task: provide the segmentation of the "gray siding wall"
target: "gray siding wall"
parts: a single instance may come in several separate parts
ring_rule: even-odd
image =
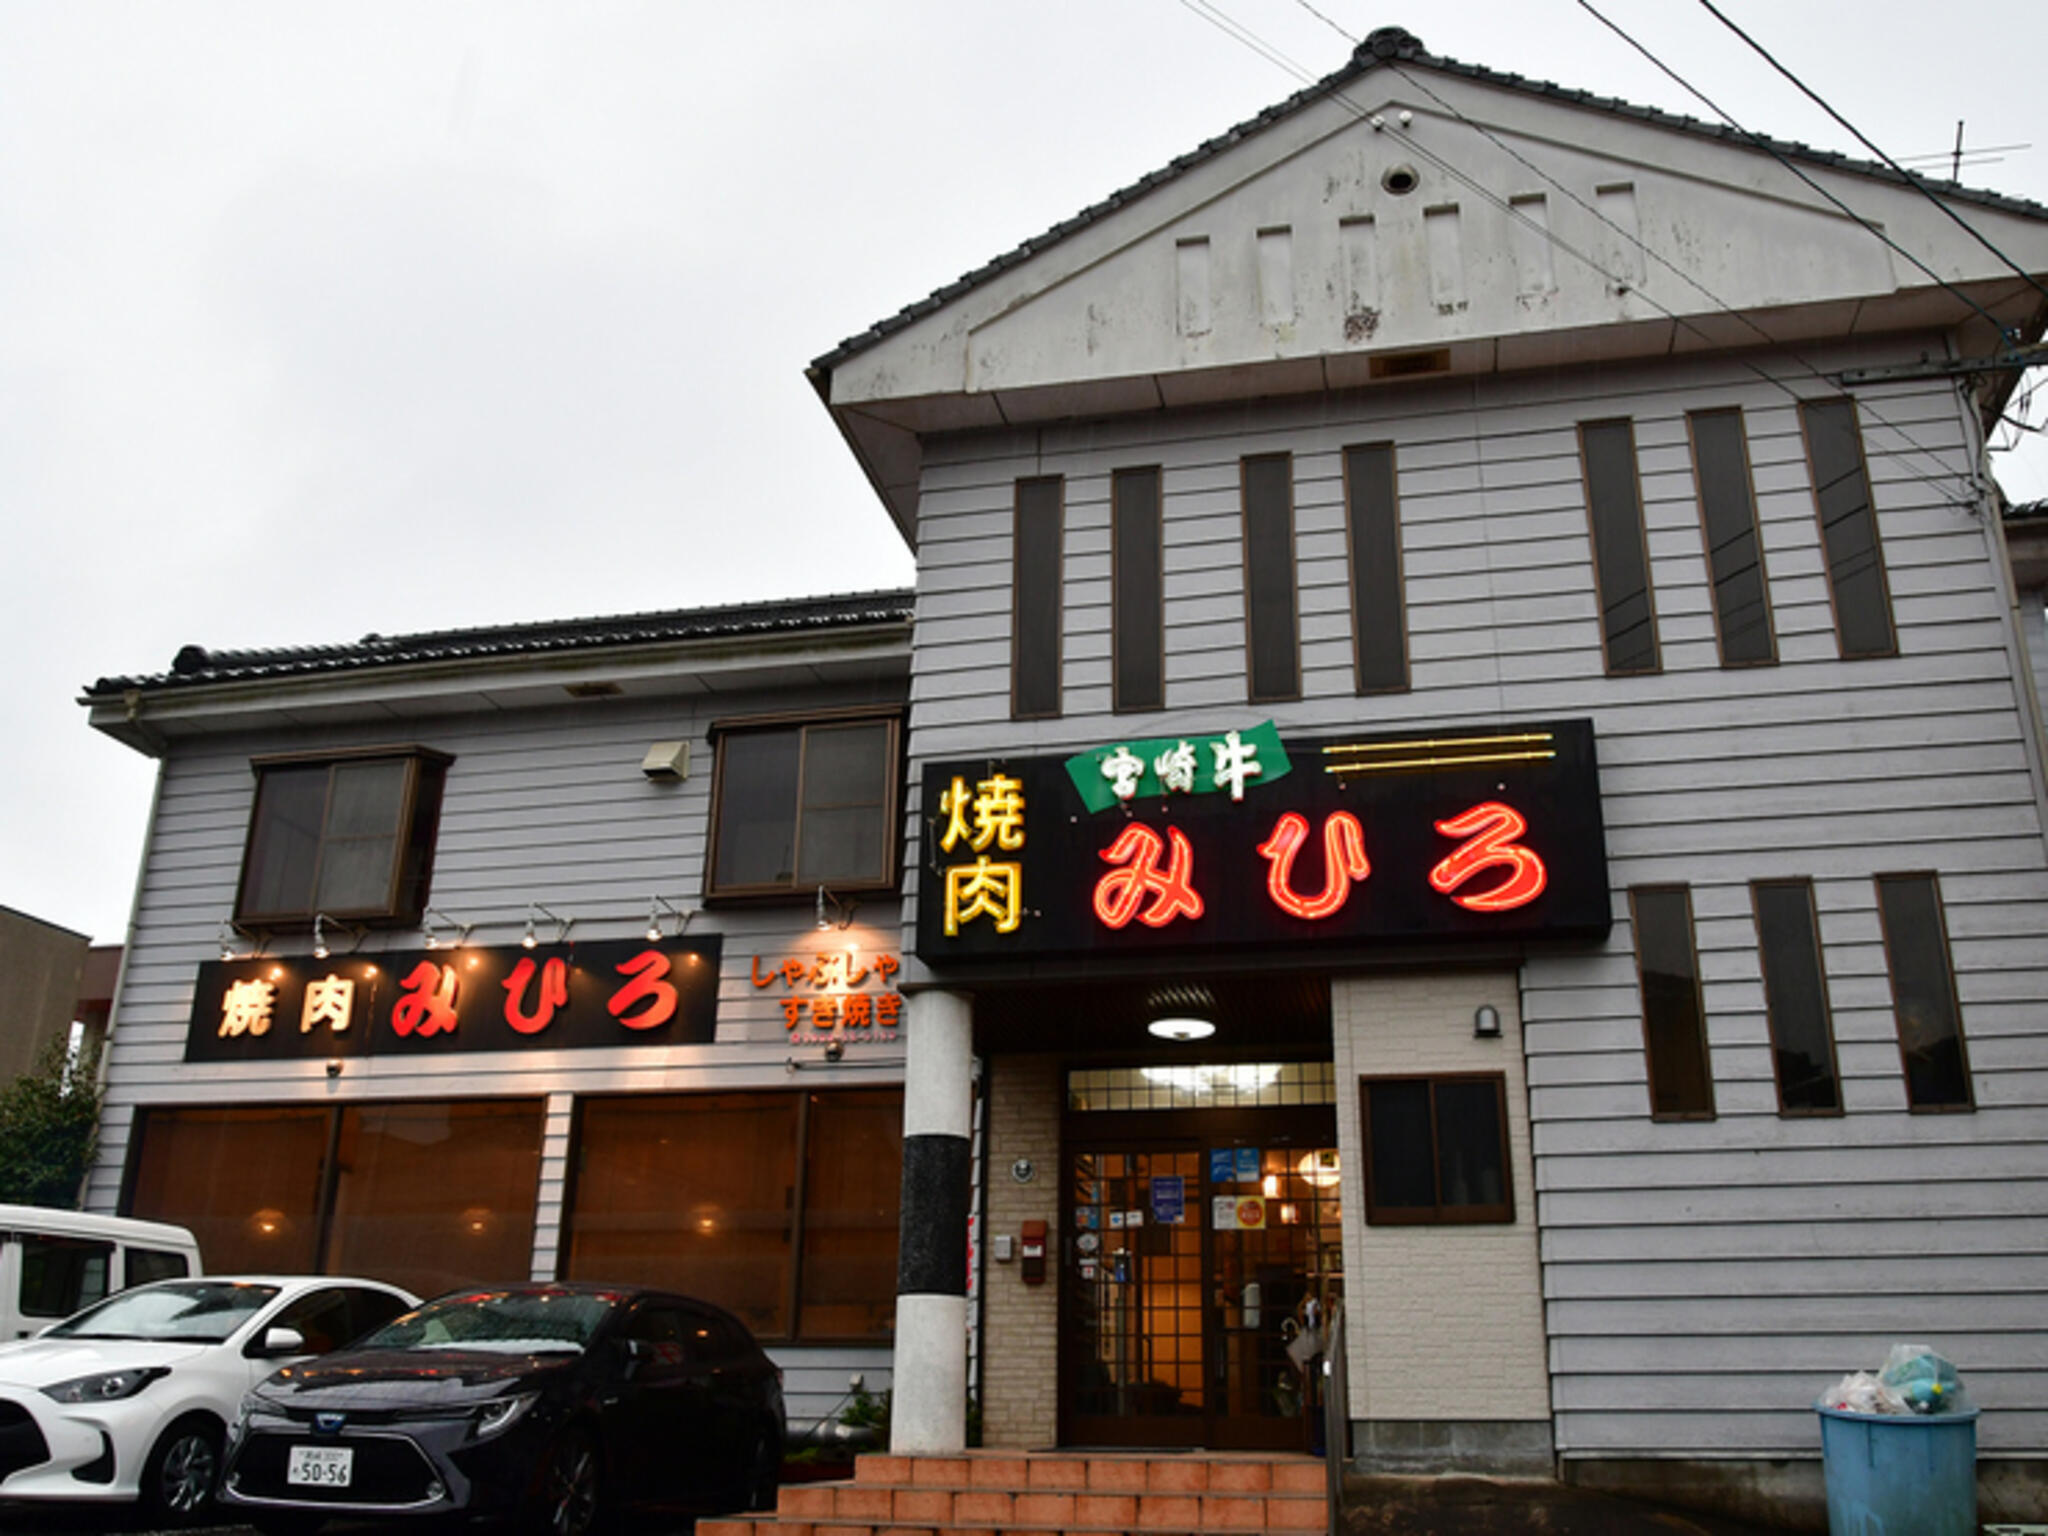
[[[107,1101],[87,1208],[114,1210],[138,1105],[547,1096],[533,1275],[554,1274],[574,1097],[587,1094],[900,1084],[901,1041],[853,1045],[839,1067],[824,1064],[818,1045],[791,1046],[777,988],[756,989],[749,974],[756,953],[766,965],[822,947],[809,904],[698,913],[687,931],[724,935],[716,1043],[712,1045],[450,1055],[429,1060],[352,1059],[343,1078],[329,1082],[319,1061],[188,1066],[182,1061],[198,964],[218,956],[218,924],[231,913],[256,782],[248,764],[253,754],[415,741],[451,753],[430,895],[433,907],[476,928],[473,943],[515,944],[533,900],[574,921],[574,939],[629,939],[645,929],[653,893],[684,909],[701,905],[713,756],[703,740],[710,721],[755,712],[871,702],[870,696],[815,689],[742,698],[594,701],[562,708],[474,713],[202,741],[179,747],[164,763],[107,1070]],[[848,1372],[864,1371],[871,1391],[887,1385],[888,1347],[790,1351],[790,1424],[824,1412],[845,1391]],[[652,784],[638,769],[650,741],[691,738],[691,774],[681,785]],[[863,901],[847,934],[867,951],[893,947],[899,928],[894,898]],[[369,934],[362,950],[419,948],[417,929]],[[304,953],[309,938],[297,934],[278,947]]]
[[[1130,737],[1213,730],[1266,717],[1301,733],[1588,715],[1596,722],[1616,926],[1602,949],[1530,955],[1520,970],[1557,1442],[1566,1456],[1817,1453],[1813,1398],[1845,1370],[1878,1365],[1894,1340],[1926,1340],[1955,1359],[1985,1409],[1980,1445],[1992,1455],[2048,1449],[2048,870],[2011,660],[2012,635],[1980,511],[1962,502],[1969,436],[1951,392],[1907,383],[1859,396],[1899,637],[1898,658],[1841,662],[1793,391],[1834,392],[1789,358],[1766,356],[1528,375],[953,439],[926,445],[913,691],[912,790],[922,760],[987,752],[1062,753]],[[1871,875],[1929,868],[1940,874],[1978,1106],[1973,1114],[1908,1114]],[[1792,874],[1814,878],[1847,1113],[1836,1119],[1778,1115],[1748,881]],[[1668,880],[1692,886],[1719,1119],[1706,1123],[1651,1122],[1626,887]],[[1734,404],[1744,410],[1780,665],[1743,671],[1720,668],[1684,413]],[[1604,677],[1575,423],[1612,415],[1634,421],[1664,672],[1625,680]],[[1340,450],[1389,438],[1396,443],[1413,691],[1360,700],[1352,687]],[[1240,456],[1293,451],[1304,699],[1291,705],[1248,705],[1237,490]],[[1110,472],[1153,462],[1163,467],[1168,707],[1139,717],[1110,715]],[[1009,549],[1014,479],[1065,475],[1064,716],[1009,720]],[[1805,353],[1823,370],[1914,355],[1867,346]]]

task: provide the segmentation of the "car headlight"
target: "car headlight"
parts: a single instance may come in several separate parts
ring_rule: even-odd
[[[496,1400],[483,1406],[478,1410],[472,1436],[477,1441],[500,1433],[518,1421],[538,1401],[539,1393],[527,1393]]]
[[[153,1382],[169,1374],[169,1367],[156,1366],[93,1374],[68,1380],[42,1388],[43,1394],[60,1403],[72,1404],[120,1400],[134,1396]]]

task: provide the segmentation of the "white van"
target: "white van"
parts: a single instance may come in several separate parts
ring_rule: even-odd
[[[184,1227],[142,1220],[0,1203],[0,1341],[26,1337],[122,1288],[149,1281],[197,1274],[202,1270],[196,1238]]]

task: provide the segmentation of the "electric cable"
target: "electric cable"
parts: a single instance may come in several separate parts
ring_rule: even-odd
[[[2002,263],[2048,300],[2048,291],[2035,276],[2027,272],[1930,189],[1916,173],[1909,171],[1882,150],[1817,93],[1714,4],[1712,0],[1698,0],[1705,9],[1749,46],[1883,163],[1903,178]]]
[[[1835,393],[1841,387],[1803,356],[1643,242],[1638,235],[1619,226],[1553,177],[1391,60],[1388,68],[1464,125],[1471,128],[1646,255],[1685,281],[1717,308],[1743,324]],[[1717,350],[1720,343],[1694,324],[1468,175],[1404,131],[1383,122],[1374,126],[1393,133],[1410,149],[1483,200],[1592,271],[1617,290],[1631,292],[1666,319]],[[1974,504],[1987,489],[1974,470],[1949,469],[1941,456],[1877,410],[1868,395],[1858,395],[1857,404],[1873,423],[1896,435],[1914,453],[1937,467],[1933,475],[1900,464],[1904,476],[1949,494],[1951,481],[1964,487],[1963,505]],[[1312,87],[1319,79],[1204,0],[1180,0],[1183,5]],[[1733,361],[1798,404],[1809,398],[1751,359],[1738,358]],[[1371,121],[1371,114],[1333,85],[1326,94],[1359,121]]]
[[[1642,55],[1645,59],[1715,113],[1721,120],[1774,158],[1789,171],[1862,228],[1988,322],[2003,343],[2011,339],[2011,328],[1949,283],[1928,264],[1893,240],[1885,231],[1861,215],[1793,161],[1769,139],[1750,130],[1594,6],[1590,0],[1577,0],[1577,4]]]

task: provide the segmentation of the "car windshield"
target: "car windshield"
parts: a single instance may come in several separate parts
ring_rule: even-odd
[[[48,1329],[45,1336],[90,1339],[164,1340],[200,1343],[221,1343],[280,1292],[277,1285],[195,1280],[162,1283],[122,1292]]]
[[[393,1349],[445,1348],[513,1352],[582,1351],[619,1298],[601,1293],[511,1290],[466,1292],[445,1296],[403,1315],[359,1341],[358,1348]]]

